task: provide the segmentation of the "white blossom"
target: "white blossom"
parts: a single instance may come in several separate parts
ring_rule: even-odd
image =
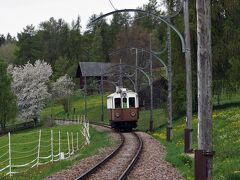
[[[59,77],[55,83],[53,83],[52,88],[52,94],[53,94],[55,98],[62,98],[67,97],[73,93],[74,88],[75,84],[72,82],[72,78],[67,75],[67,74],[63,76]]]
[[[8,72],[12,75],[13,79],[12,84],[12,88],[16,95],[17,95],[18,101],[18,105],[20,113],[20,116],[24,119],[32,119],[37,117],[44,106],[46,102],[47,99],[51,96],[48,92],[47,84],[46,84],[49,80],[49,78],[52,74],[52,70],[51,65],[50,65],[43,61],[39,60],[37,60],[34,64],[28,63],[22,66],[20,66],[10,67],[9,65]]]

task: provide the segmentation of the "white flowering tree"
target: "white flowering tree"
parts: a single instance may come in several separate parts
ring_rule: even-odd
[[[65,74],[67,75],[61,76],[61,77],[57,79],[57,81],[53,83],[52,87],[52,91],[53,97],[60,100],[63,105],[64,109],[64,110],[67,114],[70,110],[70,106],[69,97],[73,92],[75,84],[73,83],[72,79],[69,75]]]
[[[48,93],[47,83],[49,80],[49,78],[52,74],[52,70],[51,65],[50,65],[45,62],[40,60],[36,60],[34,64],[28,63],[22,66],[9,66],[8,71],[12,76],[13,80],[12,83],[12,88],[16,95],[18,100],[18,105],[20,113],[21,118],[26,119],[33,119],[36,125],[38,118],[39,114],[42,109],[47,101],[47,99],[52,96]]]

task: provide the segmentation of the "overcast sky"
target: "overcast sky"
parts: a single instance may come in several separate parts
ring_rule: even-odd
[[[81,24],[84,30],[89,18],[93,13],[98,14],[101,12],[106,13],[113,10],[113,8],[108,0],[2,0],[0,6],[0,33],[5,35],[9,32],[12,36],[16,36],[18,32],[20,32],[28,25],[32,24],[37,27],[39,23],[44,21],[49,20],[50,17],[54,17],[56,19],[61,18],[69,23],[73,20],[77,20],[76,19],[79,14],[81,18]],[[115,7],[115,8],[120,9],[141,7],[143,4],[147,4],[148,0],[111,0]]]

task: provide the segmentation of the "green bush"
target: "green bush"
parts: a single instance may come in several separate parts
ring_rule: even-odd
[[[192,167],[193,163],[193,159],[187,155],[182,153],[183,154],[179,154],[178,157],[186,166]]]
[[[227,175],[226,178],[228,180],[239,180],[240,178],[240,171],[236,171],[238,172],[234,172]]]

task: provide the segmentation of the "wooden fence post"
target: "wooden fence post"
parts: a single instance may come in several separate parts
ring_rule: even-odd
[[[38,168],[40,154],[40,150],[41,146],[40,148],[41,144],[41,129],[39,132],[39,139],[38,148],[37,161],[37,166]]]

